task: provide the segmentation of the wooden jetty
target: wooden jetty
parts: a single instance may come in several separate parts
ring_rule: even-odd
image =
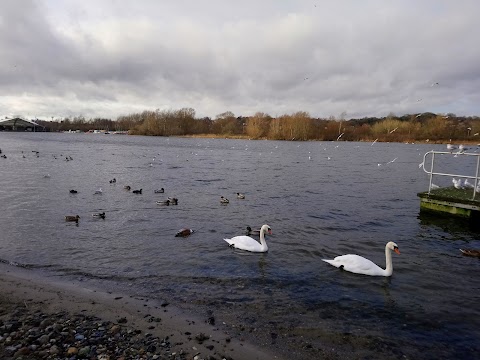
[[[480,154],[461,151],[454,152],[430,151],[424,155],[424,159],[422,165],[423,169],[429,176],[429,187],[428,191],[417,194],[420,199],[420,207],[421,211],[427,211],[452,215],[472,220],[476,222],[480,223],[480,179],[479,175],[480,165]],[[471,175],[447,173],[435,171],[435,161],[440,160],[446,156],[453,156],[457,158],[474,160],[475,173]],[[433,176],[443,177],[456,178],[459,184],[455,184],[456,186],[433,188]],[[468,180],[471,187],[461,186],[462,181]],[[429,169],[424,168],[427,163],[431,164]]]
[[[447,188],[432,189],[429,191],[418,193],[420,200],[420,209],[423,211],[427,211],[440,212],[466,218],[477,219],[480,221],[480,195],[477,195],[473,200],[473,189],[457,189],[452,186]]]

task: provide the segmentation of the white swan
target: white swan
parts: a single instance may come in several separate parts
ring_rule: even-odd
[[[271,229],[269,225],[266,224],[261,227],[260,234],[260,244],[258,241],[251,237],[243,235],[241,236],[236,236],[230,239],[224,239],[230,246],[239,249],[252,252],[268,252],[268,247],[265,240],[265,234],[267,231],[270,235],[272,233]]]
[[[358,255],[348,254],[349,255],[338,256],[331,260],[322,259],[323,261],[327,262],[336,267],[354,273],[375,276],[391,276],[393,271],[391,252],[392,250],[399,254],[400,252],[396,243],[392,242],[388,242],[385,247],[386,265],[386,269],[383,269],[371,261]]]

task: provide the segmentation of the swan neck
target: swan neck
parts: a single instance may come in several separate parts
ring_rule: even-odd
[[[267,246],[265,239],[265,230],[263,229],[261,229],[260,234],[260,242],[262,246],[263,246],[266,250]]]
[[[385,249],[386,263],[386,267],[385,272],[387,276],[388,276],[392,275],[393,271],[392,252],[387,246]]]

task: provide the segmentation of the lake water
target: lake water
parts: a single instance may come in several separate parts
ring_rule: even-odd
[[[20,265],[49,276],[83,281],[84,285],[169,301],[205,318],[213,313],[218,326],[268,348],[289,359],[322,358],[474,359],[480,349],[480,259],[462,256],[458,248],[480,248],[479,234],[456,221],[419,215],[419,200],[416,194],[427,189],[429,179],[419,166],[428,150],[444,150],[444,145],[418,144],[329,142],[293,142],[42,133],[0,133],[0,148],[8,159],[0,159],[0,261]],[[343,272],[320,260],[350,253],[362,255],[385,267],[384,247],[387,241],[396,241],[402,255],[393,254],[394,271],[392,278],[372,277]],[[257,228],[269,223],[274,233],[267,238],[269,253],[251,254],[231,249],[223,239],[244,233],[247,225]],[[165,200],[169,195],[179,199],[178,206],[158,206],[156,200]],[[191,228],[196,231],[187,239],[173,236],[181,228]],[[472,172],[472,164],[460,165],[458,158],[449,165],[457,170]],[[64,215],[80,215],[79,224],[65,222]],[[142,190],[142,196],[124,190],[125,185]],[[439,185],[451,186],[451,179],[434,179]],[[105,211],[105,220],[92,217],[92,213]],[[220,195],[231,199],[228,205],[220,205]],[[235,199],[237,191],[246,194],[246,200]],[[165,194],[155,194],[153,190],[164,187]],[[94,194],[99,187],[103,194]]]

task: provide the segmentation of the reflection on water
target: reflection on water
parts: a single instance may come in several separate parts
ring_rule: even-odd
[[[426,211],[421,210],[418,216],[421,225],[428,226],[436,227],[447,233],[464,233],[469,234],[472,232],[480,232],[480,220],[476,218],[465,218],[436,212]]]
[[[104,135],[62,134],[0,134],[1,149],[9,156],[0,163],[0,202],[4,211],[0,219],[0,261],[19,264],[51,275],[82,280],[85,285],[172,301],[197,314],[212,312],[225,329],[264,346],[271,346],[290,359],[320,358],[429,358],[433,359],[474,358],[478,352],[480,321],[478,273],[480,262],[460,255],[460,247],[480,248],[478,233],[457,221],[419,213],[418,192],[426,190],[429,181],[418,167],[425,152],[438,145],[329,142],[292,142],[165,138]],[[385,243],[395,240],[402,254],[393,258],[393,277],[379,278],[347,273],[324,263],[322,259],[350,253],[362,255],[385,268]],[[267,238],[269,253],[251,254],[229,248],[223,239],[243,234],[247,225],[257,229],[266,222],[272,227],[273,235]],[[160,206],[155,203],[170,196],[180,199],[177,206]],[[173,236],[182,228],[191,228],[196,231],[186,239]],[[64,215],[80,215],[79,224],[65,223]],[[144,191],[141,195],[123,189],[127,185]],[[220,195],[231,199],[227,207],[220,204]],[[106,212],[105,219],[93,218],[92,213]],[[236,192],[247,194],[245,200],[236,199]],[[165,194],[153,193],[158,188],[165,188]],[[94,192],[101,187],[101,196]]]

